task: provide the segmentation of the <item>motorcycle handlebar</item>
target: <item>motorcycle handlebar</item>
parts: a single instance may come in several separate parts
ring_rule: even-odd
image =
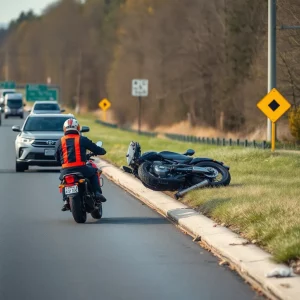
[[[97,156],[93,153],[88,153],[87,155],[86,153],[87,160],[91,159],[92,156]]]

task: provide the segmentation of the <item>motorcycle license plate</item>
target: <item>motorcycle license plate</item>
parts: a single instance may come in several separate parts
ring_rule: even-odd
[[[78,192],[78,187],[77,185],[73,185],[75,186],[65,187],[65,193],[66,195],[73,194]]]

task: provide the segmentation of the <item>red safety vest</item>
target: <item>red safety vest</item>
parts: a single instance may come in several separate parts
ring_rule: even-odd
[[[63,161],[62,168],[66,168],[83,166],[86,165],[86,162],[82,161],[80,149],[80,135],[74,134],[68,134],[70,135],[63,136],[61,139],[62,153],[63,157]],[[74,139],[75,155],[75,162],[69,162],[68,159],[68,153],[67,142],[65,142],[69,139]]]

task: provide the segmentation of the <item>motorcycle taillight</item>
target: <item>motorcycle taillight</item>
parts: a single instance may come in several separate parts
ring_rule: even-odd
[[[64,179],[67,184],[71,184],[75,182],[75,177],[72,175],[66,175]]]

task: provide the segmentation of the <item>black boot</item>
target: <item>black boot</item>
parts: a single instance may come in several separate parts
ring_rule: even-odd
[[[63,211],[67,211],[70,210],[70,206],[68,202],[69,201],[64,201],[64,204],[61,210]]]
[[[99,192],[96,192],[95,197],[96,195],[96,201],[102,202],[106,202],[107,201],[105,197]]]

